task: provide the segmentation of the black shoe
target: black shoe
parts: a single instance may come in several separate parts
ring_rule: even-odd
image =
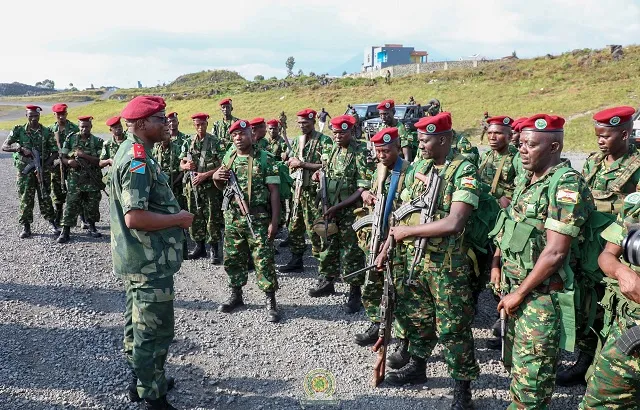
[[[586,385],[585,376],[588,369],[593,361],[593,357],[581,351],[580,351],[576,362],[572,366],[557,373],[556,381],[556,385],[564,387],[569,387],[579,385]]]
[[[453,410],[473,410],[472,395],[470,385],[471,381],[459,380],[455,380],[455,384],[452,403],[451,408]]]
[[[285,240],[281,241],[279,245],[277,246],[282,247],[288,247],[290,243],[288,236]]]
[[[355,339],[355,343],[361,346],[373,345],[378,339],[379,335],[379,328],[380,326],[379,322],[372,322],[364,333],[356,334],[354,338]]]
[[[128,386],[127,391],[130,402],[138,402],[142,400],[139,396],[137,389],[137,384],[138,378],[132,373],[130,377]],[[173,389],[175,385],[175,379],[172,377],[167,377],[167,392]]]
[[[98,238],[102,237],[102,235],[101,233],[97,231],[95,224],[96,223],[90,222],[89,225],[89,232],[90,236],[94,238]]]
[[[386,363],[387,367],[394,369],[400,369],[407,365],[410,359],[410,354],[409,356],[408,349],[409,343],[408,339],[399,339],[397,344],[396,349],[392,354],[388,355]]]
[[[231,292],[229,298],[219,306],[218,311],[224,313],[229,313],[238,307],[245,305],[242,298],[242,287],[230,287]]]
[[[247,268],[249,272],[255,270],[255,264],[251,255],[249,255],[248,264],[247,263]]]
[[[61,233],[61,232],[57,224],[54,219],[53,219],[49,221],[50,230],[53,234],[58,235]]]
[[[219,250],[218,242],[216,242],[210,244],[210,256],[211,262],[215,265],[219,265],[223,262],[222,261]]]
[[[500,337],[495,337],[497,338],[488,339],[486,342],[486,347],[491,350],[501,350],[502,348],[502,341]]]
[[[361,287],[354,285],[350,285],[348,300],[344,306],[346,313],[355,313],[359,311],[362,307],[361,294]]]
[[[23,229],[19,236],[22,240],[31,236],[30,224],[29,223],[25,223],[23,226]]]
[[[205,242],[203,241],[198,241],[197,243],[196,241],[196,246],[192,251],[188,253],[188,259],[192,260],[197,259],[204,257],[206,257],[206,253]]]
[[[385,380],[390,384],[399,386],[407,384],[419,384],[427,382],[426,371],[426,360],[423,358],[411,356],[407,364],[398,370],[387,374]]]
[[[70,227],[64,225],[62,231],[56,241],[58,243],[62,244],[68,242],[70,238]]]
[[[164,396],[160,398],[155,400],[145,399],[145,409],[148,410],[177,410],[177,409],[167,402],[166,396]]]
[[[266,292],[266,308],[268,313],[267,316],[267,321],[275,323],[280,321],[280,316],[277,310],[276,300],[275,295],[275,291],[273,292]]]
[[[493,336],[498,338],[502,335],[500,335],[501,329],[501,323],[500,319],[497,319],[491,327]]]
[[[278,268],[279,272],[287,273],[290,272],[304,272],[303,255],[301,254],[292,254],[290,261],[285,265]]]
[[[335,292],[334,278],[328,278],[322,277],[318,279],[316,287],[309,290],[308,292],[309,296],[314,297],[318,297],[329,296]]]

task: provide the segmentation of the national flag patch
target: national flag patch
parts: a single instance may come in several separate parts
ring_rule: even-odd
[[[141,174],[145,174],[146,170],[146,163],[144,162],[133,160],[131,163],[130,168],[130,172],[135,173]]]
[[[578,192],[571,190],[566,189],[562,189],[557,191],[556,200],[559,202],[573,204],[577,204],[578,200]]]
[[[477,183],[475,178],[473,177],[463,177],[461,181],[462,188],[463,187],[471,189],[475,189],[477,187]]]

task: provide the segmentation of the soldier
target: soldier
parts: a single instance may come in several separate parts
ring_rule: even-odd
[[[174,274],[179,271],[182,263],[183,231],[191,225],[194,216],[180,208],[169,186],[166,174],[162,173],[151,154],[153,144],[161,141],[168,132],[164,112],[165,104],[162,98],[153,96],[138,96],[129,102],[120,115],[127,120],[128,132],[127,139],[120,147],[113,161],[110,204],[111,248],[114,272],[123,282],[126,291],[124,337],[124,351],[131,374],[130,382],[127,390],[130,401],[145,400],[146,410],[176,410],[166,400],[167,391],[173,387],[173,379],[165,376],[165,364],[169,348],[174,336]]]
[[[15,126],[2,145],[2,151],[13,153],[14,166],[18,169],[17,180],[17,188],[20,201],[19,222],[24,227],[19,237],[23,239],[31,236],[31,225],[33,218],[34,196],[37,196],[41,214],[49,223],[51,231],[56,235],[60,233],[55,218],[55,214],[50,195],[50,186],[51,176],[45,169],[47,163],[52,163],[58,156],[58,148],[50,130],[42,126],[39,121],[41,108],[34,105],[26,105],[26,112],[27,124]],[[23,175],[23,169],[35,161],[34,150],[38,150],[40,161],[39,167],[42,171],[41,176],[36,169]]]
[[[213,185],[211,178],[216,169],[220,166],[220,160],[223,156],[224,143],[214,136],[206,132],[208,124],[209,115],[205,113],[198,113],[191,116],[197,133],[190,137],[184,142],[180,156],[181,162],[180,168],[185,172],[184,183],[184,192],[187,202],[189,212],[194,213],[194,220],[189,233],[196,246],[188,255],[188,259],[196,259],[206,256],[205,239],[210,245],[210,258],[214,264],[220,264],[219,244],[221,233],[223,227],[221,206],[222,200],[221,193],[217,191]]]
[[[187,201],[184,195],[184,190],[183,181],[184,173],[180,166],[181,161],[180,157],[185,139],[187,135],[181,133],[173,135],[169,133],[162,141],[154,145],[152,153],[161,169],[169,178],[169,184],[177,200],[180,205],[181,209],[188,209]],[[177,117],[175,113],[169,113],[174,115],[171,117],[167,117],[170,131],[171,131],[172,118],[176,119],[172,122],[177,122]]]
[[[439,100],[437,99],[431,99],[428,103],[425,109],[427,116],[434,116],[441,112],[441,104]]]
[[[253,144],[251,130],[247,121],[238,120],[228,129],[234,145],[226,154],[220,167],[213,176],[214,183],[219,190],[224,190],[230,178],[230,169],[235,173],[238,186],[243,196],[242,200],[231,197],[227,208],[224,212],[225,229],[224,244],[224,267],[229,279],[230,298],[219,306],[219,311],[228,313],[243,305],[242,288],[247,283],[248,269],[248,259],[253,259],[258,286],[266,295],[267,321],[278,322],[280,318],[277,310],[275,292],[278,288],[272,242],[278,230],[280,207],[278,169],[269,153],[259,149]],[[246,211],[251,215],[251,220],[241,214],[242,205],[246,205]]]
[[[297,122],[303,134],[295,139],[292,145],[293,151],[287,158],[287,162],[292,174],[299,170],[302,184],[300,198],[293,198],[292,211],[291,219],[289,223],[289,244],[292,256],[287,264],[279,268],[279,272],[300,272],[304,271],[303,254],[306,246],[304,236],[305,230],[312,243],[312,255],[318,259],[321,248],[320,238],[313,230],[313,224],[320,214],[314,203],[316,198],[317,184],[311,181],[311,175],[321,167],[321,154],[331,147],[332,142],[329,137],[315,130],[316,111],[308,108],[297,112]]]
[[[267,150],[278,160],[282,159],[283,155],[288,151],[288,147],[284,140],[284,136],[281,136],[280,131],[280,125],[277,119],[272,119],[267,121],[267,129],[269,137],[267,140],[268,144]]]
[[[400,141],[401,151],[403,156],[407,161],[411,162],[415,155],[415,148],[417,147],[417,143],[415,140],[415,136],[407,130],[404,124],[394,117],[395,113],[395,104],[393,100],[383,100],[377,107],[383,128],[394,127],[398,129]]]
[[[112,137],[109,141],[104,142],[100,156],[99,167],[102,168],[113,165],[113,159],[115,156],[120,145],[125,141],[127,137],[124,132],[120,116],[116,116],[108,119],[105,124],[109,127]],[[103,176],[103,182],[108,186],[110,186],[111,169]]]
[[[222,114],[222,119],[215,122],[212,129],[212,133],[218,140],[224,148],[221,152],[225,153],[232,144],[232,142],[229,136],[228,130],[232,123],[238,120],[237,118],[232,115],[233,108],[232,103],[232,99],[226,98],[219,102],[220,109]]]
[[[583,226],[594,208],[593,199],[583,177],[561,160],[564,118],[539,113],[529,118],[522,125],[520,151],[524,168],[527,172],[518,182],[511,204],[501,215],[494,230],[490,234],[497,246],[491,272],[491,280],[494,288],[505,294],[498,305],[498,311],[504,309],[509,318],[508,330],[511,358],[505,357],[505,363],[510,363],[512,379],[510,390],[512,403],[508,409],[525,408],[548,408],[553,392],[560,348],[572,350],[571,344],[575,336],[575,324],[569,318],[575,314],[573,303],[573,282],[563,265],[568,256],[572,242],[582,234]]]
[[[367,162],[367,152],[366,143],[355,141],[355,119],[347,114],[331,119],[331,124],[335,142],[323,161],[325,170],[328,208],[321,219],[316,221],[315,228],[322,240],[326,234],[327,239],[319,256],[319,277],[317,286],[308,293],[313,297],[326,296],[335,292],[334,283],[336,278],[359,269],[364,265],[364,255],[357,242],[357,238],[352,226],[355,221],[354,209],[360,206],[362,192],[366,189],[370,189],[370,174]],[[345,280],[350,286],[348,299],[345,307],[346,313],[355,313],[361,309],[361,287],[364,282],[364,274]],[[324,218],[329,222],[329,231],[325,233]],[[318,172],[313,179],[318,180]]]
[[[269,141],[265,137],[267,133],[267,126],[265,121],[263,117],[258,117],[249,121],[250,126],[251,128],[253,141],[257,148],[265,151],[269,152]]]
[[[167,116],[169,128],[169,133],[172,140],[176,142],[181,146],[188,137],[188,135],[183,133],[184,132],[179,131],[179,121],[177,112],[169,112]]]
[[[280,135],[280,125],[277,119],[272,119],[267,122],[269,138],[267,139],[268,143],[267,149],[274,157],[274,159],[279,168],[280,184],[279,188],[280,190],[281,210],[280,214],[281,218],[280,226],[282,227],[286,222],[286,216],[287,203],[291,198],[292,193],[291,190],[293,181],[290,176],[288,167],[283,163],[282,159],[287,157],[289,150],[288,146],[284,139],[285,137]]]
[[[596,113],[593,117],[595,121],[595,133],[598,140],[599,153],[592,153],[584,164],[582,172],[591,190],[598,211],[611,215],[612,220],[620,211],[627,195],[640,190],[640,154],[634,145],[629,144],[633,123],[632,118],[635,112],[634,108],[622,106],[608,109]],[[592,331],[588,331],[584,337],[580,337],[576,344],[580,351],[577,361],[574,365],[558,373],[556,384],[562,386],[572,386],[578,384],[585,384],[585,375],[593,360],[598,342],[598,336]],[[585,298],[586,309],[592,303],[597,310],[594,323],[583,324],[583,328],[600,332],[603,327],[604,310],[596,302],[601,300],[605,291],[605,283],[601,281],[595,283],[587,278],[583,278],[586,282],[585,289],[595,289],[595,298]]]
[[[488,112],[486,111],[485,110],[483,117],[483,118],[480,123],[480,124],[482,128],[482,132],[480,138],[480,142],[482,145],[484,136],[487,132],[489,124],[487,120],[490,117]]]
[[[284,111],[282,111],[279,117],[280,129],[281,134],[286,138],[287,138],[287,117]]]
[[[89,226],[89,234],[96,239],[102,236],[97,230],[95,225],[100,219],[100,213],[99,206],[101,198],[101,190],[105,188],[102,178],[102,174],[99,165],[99,157],[103,147],[103,140],[91,134],[93,116],[82,116],[78,117],[80,132],[71,134],[67,137],[60,153],[62,162],[69,170],[67,181],[68,192],[62,222],[62,231],[57,239],[57,243],[66,243],[69,239],[71,225],[75,225],[78,215],[84,212]]]
[[[512,145],[519,149],[520,142],[521,124],[528,118],[522,117],[514,121],[512,125],[512,131],[513,129],[511,140]],[[523,167],[521,158],[519,150],[514,160],[514,164],[516,171],[516,175],[519,176],[523,175],[525,172]]]
[[[459,152],[472,163],[477,166],[479,161],[479,152],[477,147],[473,146],[467,137],[461,133],[457,133],[454,129],[453,148]]]

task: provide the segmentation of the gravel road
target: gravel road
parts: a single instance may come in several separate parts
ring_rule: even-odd
[[[306,292],[315,280],[316,264],[307,253],[305,273],[280,275],[278,298],[283,319],[280,324],[265,323],[264,298],[251,276],[245,291],[246,308],[230,315],[217,312],[216,308],[227,296],[225,271],[204,261],[186,261],[176,279],[176,337],[169,354],[167,372],[177,378],[177,388],[169,394],[170,401],[181,409],[298,409],[304,396],[303,383],[307,372],[322,367],[335,375],[335,409],[443,409],[451,406],[452,386],[439,345],[428,363],[428,382],[414,387],[395,388],[384,384],[378,389],[368,386],[375,354],[352,343],[353,334],[367,327],[363,312],[353,315],[344,314],[341,306],[346,296],[347,286],[339,283],[337,295],[320,299],[309,298]],[[103,221],[97,225],[104,237],[96,240],[73,228],[71,243],[58,245],[40,217],[36,216],[33,238],[19,241],[14,171],[9,153],[0,153],[0,209],[4,210],[0,215],[0,256],[3,268],[0,275],[0,409],[138,409],[137,405],[128,403],[124,393],[127,371],[121,351],[124,294],[121,284],[111,271],[107,201],[103,198],[101,209]],[[484,293],[473,331],[482,375],[472,384],[476,409],[499,409],[507,406],[509,378],[499,362],[499,353],[485,348],[496,305],[492,297]],[[554,409],[576,408],[584,388],[557,388],[552,405]],[[278,264],[283,264],[289,255],[285,250],[275,258]],[[584,155],[570,157],[578,167]]]

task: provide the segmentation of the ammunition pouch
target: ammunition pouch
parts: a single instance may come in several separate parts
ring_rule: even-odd
[[[314,222],[312,227],[313,231],[321,237],[325,237],[325,234],[328,237],[337,233],[339,229],[338,228],[337,224],[333,222],[329,222],[327,225],[326,234],[325,231],[325,226],[323,218],[317,218]]]

